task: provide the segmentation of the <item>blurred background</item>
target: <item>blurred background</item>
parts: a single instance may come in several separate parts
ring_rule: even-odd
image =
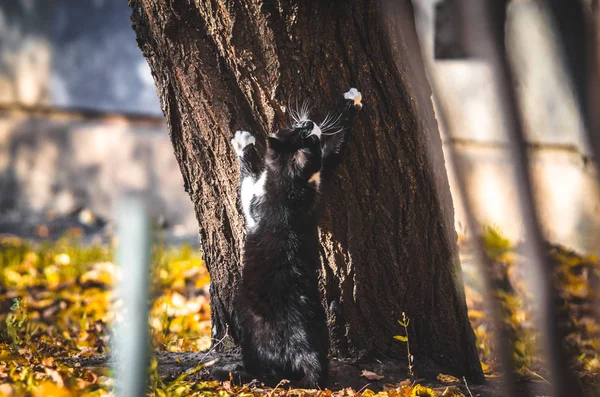
[[[147,197],[153,214],[165,228],[165,235],[176,240],[195,241],[197,224],[175,160],[149,69],[137,46],[129,18],[130,10],[124,0],[1,0],[0,5],[0,232],[40,238],[60,236],[69,230],[88,236],[103,236],[111,233],[115,204],[124,193],[141,192]],[[582,125],[566,80],[561,78],[560,59],[547,19],[533,0],[523,0],[511,4],[508,21],[509,49],[519,73],[518,89],[526,109],[526,122],[538,206],[548,238],[582,252],[599,252],[600,214],[595,173]],[[468,165],[467,181],[474,198],[474,213],[480,223],[495,226],[513,241],[523,238],[523,228],[516,207],[516,190],[507,168],[511,161],[490,68],[486,63],[459,56],[451,41],[444,38],[444,24],[434,19],[435,0],[416,1],[425,53],[432,57],[437,51],[434,72],[451,113],[452,138],[442,131],[445,151],[451,144]],[[448,165],[459,233],[466,233],[462,205],[454,180],[452,164]]]
[[[511,1],[508,8],[506,24],[506,49],[516,77],[518,100],[521,105],[537,207],[546,236],[550,241],[562,244],[582,252],[599,252],[598,242],[600,219],[596,170],[591,158],[591,151],[565,68],[555,27],[542,2],[531,0]],[[450,13],[451,1],[415,1],[424,52],[434,59],[432,74],[437,84],[439,99],[445,102],[449,116],[448,123],[452,131],[451,138],[445,131],[441,131],[446,155],[451,144],[458,158],[463,162],[467,185],[472,198],[473,214],[480,224],[497,226],[511,240],[520,240],[524,238],[517,202],[517,184],[510,173],[511,155],[507,132],[491,66],[487,62],[465,56],[461,51],[461,44],[457,38],[457,26]],[[456,183],[453,165],[447,163],[456,214],[457,230],[465,223],[462,202]],[[473,26],[474,32],[482,28]]]
[[[174,156],[150,71],[137,45],[129,18],[130,10],[125,0],[0,0],[0,232],[35,238],[55,238],[66,233],[104,237],[112,231],[116,204],[123,193],[141,192],[147,199],[153,214],[166,229],[165,235],[176,240],[197,240],[197,223]]]

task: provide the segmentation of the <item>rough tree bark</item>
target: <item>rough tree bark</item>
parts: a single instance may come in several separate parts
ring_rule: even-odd
[[[422,66],[410,1],[222,0],[128,0],[139,45],[152,70],[176,156],[200,226],[201,248],[211,276],[213,337],[221,338],[231,317],[234,292],[240,276],[240,251],[243,234],[243,220],[238,205],[238,167],[229,140],[236,129],[252,130],[262,146],[266,135],[286,122],[285,106],[291,98],[309,99],[314,108],[313,117],[319,121],[340,99],[342,93],[352,86],[362,91],[364,107],[356,122],[347,155],[331,190],[321,230],[323,267],[322,284],[334,355],[358,358],[385,356],[405,360],[406,346],[391,337],[402,332],[397,322],[404,310],[411,319],[410,344],[417,363],[432,360],[451,372],[480,382],[483,378],[466,309],[453,222],[453,209],[429,87]]]

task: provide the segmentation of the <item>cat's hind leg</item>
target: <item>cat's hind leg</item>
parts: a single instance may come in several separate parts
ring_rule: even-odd
[[[241,386],[250,383],[255,380],[255,377],[241,369],[237,370],[231,370],[220,368],[214,368],[210,374],[211,378],[221,382],[226,381],[231,381],[234,386]]]

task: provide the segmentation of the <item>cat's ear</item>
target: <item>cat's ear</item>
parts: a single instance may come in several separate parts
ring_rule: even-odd
[[[268,148],[275,151],[275,152],[279,152],[282,151],[283,147],[283,143],[282,141],[278,139],[277,139],[273,134],[268,136],[267,141]]]

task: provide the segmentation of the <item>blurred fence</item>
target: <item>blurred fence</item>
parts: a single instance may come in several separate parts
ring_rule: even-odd
[[[534,196],[545,235],[552,241],[560,242],[581,252],[600,252],[596,237],[600,235],[600,202],[592,148],[586,136],[585,125],[570,84],[569,72],[561,65],[563,49],[555,37],[549,17],[542,9],[545,2],[531,0],[511,1],[506,20],[507,48],[512,67],[515,71],[515,93],[523,113],[523,131],[528,149]],[[492,65],[483,57],[468,51],[460,37],[465,23],[458,21],[451,1],[414,0],[415,7],[419,12],[417,18],[425,59],[436,59],[431,66],[431,75],[436,77],[438,105],[442,99],[448,112],[448,127],[442,131],[446,161],[451,162],[450,150],[456,152],[465,164],[467,182],[472,195],[471,210],[479,223],[495,225],[512,240],[519,240],[525,236],[518,207],[518,190],[508,170],[513,162],[510,153],[511,146]],[[455,204],[457,227],[459,231],[467,222],[458,182],[451,163],[449,168],[450,184]],[[481,30],[481,23],[477,23],[472,29]],[[486,48],[481,41],[473,45]]]
[[[546,235],[541,218],[544,211],[536,200],[532,162],[535,149],[526,139],[527,129],[534,135],[556,128],[552,120],[561,126],[556,132],[559,138],[575,134],[577,144],[567,149],[586,159],[598,159],[600,133],[598,121],[599,88],[598,81],[598,3],[581,1],[515,2],[504,1],[486,2],[475,0],[447,0],[435,3],[435,47],[429,46],[421,24],[423,53],[437,108],[438,121],[450,140],[458,137],[465,119],[459,106],[461,98],[452,97],[444,75],[435,64],[438,59],[457,58],[474,60],[485,65],[493,97],[492,102],[501,126],[504,156],[509,159],[503,166],[508,183],[513,186],[516,195],[514,215],[522,221],[524,253],[528,260],[527,281],[535,301],[537,326],[540,335],[541,351],[545,354],[554,396],[568,396],[583,395],[581,385],[569,366],[561,332],[558,294],[552,281],[553,267],[546,249]],[[477,190],[472,188],[471,165],[465,155],[453,145],[448,145],[445,152],[456,180],[454,199],[461,199],[463,215],[473,238],[480,270],[487,292],[488,313],[493,319],[497,349],[504,373],[504,395],[517,395],[513,373],[513,346],[504,331],[501,304],[492,292],[493,279],[491,262],[486,255],[480,229],[481,221],[476,212]],[[432,2],[414,1],[418,20],[432,19]],[[579,194],[591,195],[598,202],[597,169],[591,168],[588,190]],[[539,78],[540,72],[546,80],[542,86],[527,91],[526,80]],[[560,175],[551,175],[558,189],[563,189],[567,197],[578,192],[568,190],[569,184],[560,184]],[[594,230],[590,235],[591,248],[597,249],[598,233]],[[555,105],[543,111],[549,100]],[[570,212],[560,215],[564,217],[574,216]]]

